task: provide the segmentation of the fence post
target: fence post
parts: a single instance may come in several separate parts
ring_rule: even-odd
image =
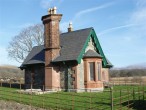
[[[31,84],[31,89],[30,100],[30,107],[32,110],[32,82]]]
[[[144,83],[143,86],[143,105],[144,103],[144,92],[145,94],[144,87]]]
[[[72,110],[74,110],[74,95],[72,91]]]
[[[2,87],[1,89],[2,85],[1,84],[0,89],[0,98],[2,98],[1,93]],[[1,80],[0,83],[2,84]]]
[[[122,110],[122,93],[120,88],[120,110]]]
[[[1,82],[1,88],[2,86],[2,80]]]
[[[113,110],[113,87],[110,87],[110,94],[111,98],[110,96],[111,100],[111,110]]]
[[[43,103],[43,110],[44,108],[44,84],[43,87],[43,97],[42,95],[43,101],[42,100]]]
[[[92,110],[92,100],[91,89],[90,90],[90,110]]]
[[[138,86],[138,104],[140,107],[141,102],[140,104],[140,86]]]
[[[11,80],[9,83],[11,89]]]
[[[59,109],[59,101],[60,103],[59,99],[60,101],[59,96],[59,92],[60,90],[58,86],[57,98],[58,100],[57,99],[58,105],[57,103],[58,107],[57,105],[57,110]]]
[[[19,96],[20,99],[19,100],[21,104],[21,81],[20,83],[20,87],[19,94],[20,98]]]
[[[128,110],[129,110],[130,106],[129,107],[130,103],[129,100],[130,102],[129,95],[129,88],[127,89],[128,91]]]
[[[135,103],[135,91],[133,87],[133,106]]]
[[[138,99],[140,103],[140,87],[138,85],[138,95],[139,99]]]

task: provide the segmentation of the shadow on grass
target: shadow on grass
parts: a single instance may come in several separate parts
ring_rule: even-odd
[[[122,103],[122,106],[125,107],[127,106],[128,109],[128,105],[129,103],[129,108],[132,108],[132,110],[146,110],[146,100],[142,101],[144,100],[137,100],[133,101],[129,101]],[[108,109],[111,105],[110,103],[106,102],[96,102],[94,103],[98,105],[96,106],[100,106],[103,105],[101,106],[105,105],[103,106]],[[115,108],[117,107],[115,106],[114,106]],[[118,106],[118,108],[119,108],[119,107]]]
[[[129,103],[129,107],[135,110],[146,110],[146,100],[142,101],[144,100],[134,100],[136,101],[131,101],[127,102],[129,101],[122,103],[123,106],[128,106],[128,102]],[[132,105],[132,103],[133,103],[133,104]]]
[[[16,83],[12,83],[11,86],[11,88],[15,88],[20,89],[20,84]],[[2,87],[6,87],[10,88],[10,83],[2,83]],[[25,87],[25,85],[23,84],[21,84],[21,89],[24,89]]]

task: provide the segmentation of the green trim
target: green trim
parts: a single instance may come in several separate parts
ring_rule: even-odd
[[[96,34],[93,28],[92,32],[93,30],[92,34],[93,32],[93,38],[95,42],[96,47],[99,51],[99,52],[103,58],[103,66],[104,68],[107,64],[108,63],[102,49]]]
[[[78,64],[82,63],[81,62],[81,58],[82,59],[85,52],[85,50],[88,45],[88,43],[92,34],[92,32],[91,30],[84,45],[80,53],[80,54],[77,59]]]
[[[102,49],[96,34],[94,30],[95,29],[92,29],[89,34],[85,43],[77,59],[78,64],[82,63],[81,62],[81,58],[82,59],[85,52],[86,47],[87,48],[89,40],[90,40],[90,36],[92,38],[94,43],[95,43],[96,49],[99,50],[100,55],[103,57],[103,62],[102,60],[103,64],[102,62],[104,69],[106,67],[110,67],[110,65],[108,65],[108,63]]]

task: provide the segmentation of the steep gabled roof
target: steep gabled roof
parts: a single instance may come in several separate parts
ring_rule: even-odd
[[[103,59],[103,67],[111,67],[112,65],[107,62],[109,62],[106,58],[103,52],[101,47],[94,30],[93,28],[87,28],[85,29],[80,30],[64,33],[63,32],[60,36],[60,44],[61,46],[60,55],[57,57],[52,61],[53,63],[69,61],[78,61],[76,62],[80,63],[82,58],[83,58],[85,54],[85,50],[88,45],[88,43],[91,37],[93,39],[96,47]],[[28,55],[21,66],[22,67],[27,66],[25,65],[45,63],[44,58],[45,60],[45,54],[44,56],[45,51],[44,50],[44,46],[37,46],[32,49],[32,50]],[[89,51],[88,54],[92,55],[91,54]]]
[[[111,63],[109,64],[104,54],[98,39],[96,34],[93,28],[92,28],[89,35],[88,36],[85,43],[84,44],[84,45],[81,51],[79,56],[78,57],[77,61],[79,62],[77,63],[80,63],[82,58],[84,57],[82,56],[86,53],[85,52],[86,47],[87,49],[88,43],[90,40],[90,38],[92,38],[94,43],[95,43],[95,45],[96,49],[100,52],[99,53],[102,57],[102,63],[104,68],[108,68],[113,66]]]
[[[53,62],[67,61],[76,60],[78,59],[78,57],[80,54],[82,50],[84,43],[85,45],[86,39],[87,39],[89,34],[91,33],[89,32],[93,29],[92,28],[89,28],[85,29],[74,31],[61,34],[60,38],[61,46],[60,56],[53,60]]]

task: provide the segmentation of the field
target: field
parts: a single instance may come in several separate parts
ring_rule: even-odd
[[[110,83],[114,84],[115,85],[122,85],[120,84],[125,85],[134,85],[142,83],[140,84],[146,84],[146,76],[134,76],[132,77],[118,77],[110,78]]]
[[[69,92],[63,92],[63,91],[47,94],[38,95],[30,94],[25,94],[19,93],[16,91],[20,89],[8,88],[4,87],[0,87],[0,99],[2,100],[13,101],[24,104],[28,105],[31,107],[35,106],[36,107],[48,109],[67,110],[111,110],[120,109],[125,110],[128,108],[132,108],[136,110],[140,110],[144,109],[145,97],[145,92],[146,88],[142,86],[114,86],[113,89],[108,88],[106,89],[102,92],[85,92],[81,93]]]

